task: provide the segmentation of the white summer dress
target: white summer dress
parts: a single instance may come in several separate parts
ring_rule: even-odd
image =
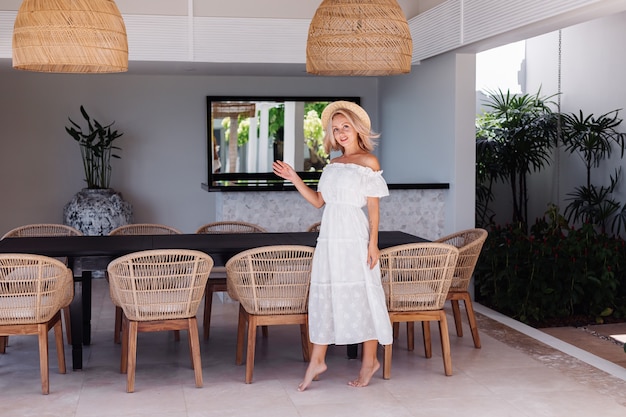
[[[369,226],[367,217],[363,209],[367,203],[367,197],[381,197],[390,195],[381,171],[374,171],[368,167],[353,164],[331,163],[324,168],[318,186],[325,202],[320,231],[313,259],[308,311],[310,341],[316,344],[353,344],[375,339],[384,345],[392,343],[392,331],[386,306],[379,264],[371,270],[366,262],[369,237]]]

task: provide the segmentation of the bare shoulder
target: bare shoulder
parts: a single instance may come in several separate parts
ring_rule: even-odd
[[[379,171],[380,169],[380,164],[378,159],[374,154],[370,153],[364,153],[359,164],[368,167],[374,171]]]
[[[365,167],[367,167],[375,171],[380,171],[380,164],[377,158],[374,154],[367,152],[360,152],[355,154],[347,155],[343,155],[332,160],[331,159],[331,163],[342,163],[359,165]]]

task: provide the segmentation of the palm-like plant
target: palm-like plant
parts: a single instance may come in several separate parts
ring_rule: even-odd
[[[479,180],[482,185],[488,184],[487,189],[482,191],[488,203],[492,197],[490,188],[494,181],[508,182],[512,195],[513,206],[512,223],[521,224],[526,230],[528,200],[527,177],[530,173],[539,171],[550,163],[552,150],[557,140],[556,118],[550,107],[549,97],[541,97],[539,92],[534,95],[527,94],[517,95],[499,90],[495,92],[489,92],[485,106],[491,109],[477,119],[477,156]],[[488,212],[486,206],[482,212]]]
[[[85,180],[89,189],[104,189],[109,188],[111,175],[111,171],[110,158],[121,158],[112,151],[122,149],[114,145],[113,142],[124,134],[110,128],[116,122],[113,122],[107,125],[103,125],[96,120],[91,118],[81,104],[80,111],[87,124],[87,128],[84,129],[70,118],[69,120],[72,126],[65,128],[67,133],[77,141],[80,147],[81,154],[85,176]]]
[[[562,141],[565,150],[579,155],[585,166],[586,172],[586,184],[577,188],[569,194],[571,202],[565,209],[568,220],[588,222],[599,225],[602,231],[605,232],[608,219],[618,214],[614,221],[614,225],[617,220],[619,229],[621,225],[620,216],[618,212],[621,204],[611,196],[617,185],[622,169],[616,169],[615,174],[610,176],[610,186],[598,186],[591,183],[591,170],[600,166],[602,161],[611,157],[614,145],[617,145],[620,151],[620,157],[623,159],[626,133],[620,133],[616,129],[623,120],[618,117],[619,109],[601,115],[596,118],[591,113],[586,117],[580,109],[578,114],[574,113],[561,115]]]

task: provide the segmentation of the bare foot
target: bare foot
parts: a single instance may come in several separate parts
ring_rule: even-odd
[[[313,380],[317,380],[320,374],[327,370],[327,365],[323,362],[315,364],[311,362],[309,364],[303,380],[298,386],[298,391],[304,391],[310,384]]]
[[[376,360],[372,366],[368,366],[362,365],[358,378],[352,381],[349,381],[347,384],[353,387],[364,387],[368,385],[371,379],[376,372],[380,367],[380,363]]]

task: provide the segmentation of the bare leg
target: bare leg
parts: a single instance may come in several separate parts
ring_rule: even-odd
[[[304,391],[310,384],[313,380],[327,369],[327,366],[325,362],[325,357],[327,349],[327,345],[323,345],[313,344],[313,347],[311,355],[309,364],[306,371],[305,376],[303,380],[298,386],[298,391]]]
[[[377,354],[378,340],[371,340],[363,343],[362,365],[357,379],[348,382],[348,385],[355,387],[364,387],[368,385],[373,376],[380,367],[380,364],[377,358]]]

